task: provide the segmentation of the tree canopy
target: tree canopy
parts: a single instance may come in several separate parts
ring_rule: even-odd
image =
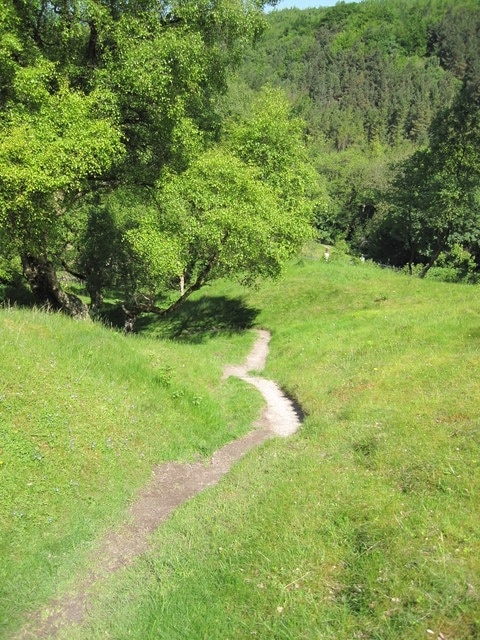
[[[263,24],[262,1],[216,0],[165,2],[161,0],[85,0],[81,1],[11,0],[2,6],[0,49],[2,81],[0,97],[0,240],[4,253],[19,255],[23,273],[39,300],[74,314],[86,312],[79,300],[63,293],[55,271],[61,267],[83,277],[95,303],[101,302],[102,287],[114,281],[126,291],[141,289],[142,281],[137,263],[151,258],[147,271],[156,280],[154,290],[170,284],[172,276],[181,269],[183,275],[203,272],[210,257],[208,241],[202,251],[202,237],[193,235],[195,229],[215,236],[215,213],[230,208],[230,216],[251,225],[273,266],[275,250],[280,263],[281,249],[266,251],[265,243],[267,219],[274,225],[270,235],[274,246],[278,231],[272,204],[270,219],[259,214],[279,196],[261,182],[261,175],[224,151],[214,151],[222,133],[218,98],[226,89],[229,70],[238,63],[242,50],[259,35]],[[176,221],[173,203],[188,196],[188,184],[210,198],[211,230],[200,228],[195,220],[198,206],[183,208],[189,223]],[[237,267],[243,272],[275,274],[275,267],[265,268],[237,253]],[[223,204],[215,205],[209,171],[220,180],[225,172]],[[141,238],[153,239],[151,206],[155,206],[156,228],[165,235],[150,248]],[[241,244],[240,227],[229,231],[230,254],[236,241]],[[223,271],[235,268],[231,257],[223,261]],[[117,267],[114,279],[106,274],[114,263]],[[292,191],[292,199],[303,195]],[[118,213],[112,216],[112,202]],[[284,218],[286,239],[288,221]]]
[[[439,113],[432,124],[429,145],[417,151],[400,165],[389,194],[392,204],[386,222],[382,221],[383,229],[395,228],[394,236],[397,246],[393,263],[400,264],[407,259],[409,263],[425,263],[420,275],[426,275],[437,259],[452,244],[460,244],[478,254],[480,231],[480,78],[477,67],[471,67],[465,77],[462,87],[452,105]]]
[[[260,277],[277,277],[286,262],[312,234],[313,197],[319,194],[317,175],[310,168],[307,161],[300,123],[291,116],[288,101],[279,91],[265,90],[251,106],[251,113],[243,119],[234,119],[226,126],[220,145],[197,156],[183,173],[164,172],[157,185],[156,204],[150,214],[139,219],[137,226],[126,232],[125,237],[136,259],[142,264],[143,290],[135,292],[133,307],[161,311],[154,306],[155,297],[173,285],[180,289],[180,295],[169,308],[175,308],[193,292],[215,277],[231,277],[250,284]]]
[[[322,242],[346,241],[352,251],[395,266],[418,265],[424,275],[448,251],[467,251],[473,265],[480,264],[478,233],[478,86],[480,11],[477,0],[368,0],[319,9],[274,11],[264,15],[261,0],[5,0],[0,8],[0,277],[5,282],[18,270],[41,302],[75,315],[86,315],[86,304],[63,290],[57,271],[79,277],[89,294],[91,307],[100,307],[106,290],[114,288],[120,301],[134,308],[161,311],[174,307],[211,278],[226,274],[247,281],[280,274],[283,264],[313,231]]]

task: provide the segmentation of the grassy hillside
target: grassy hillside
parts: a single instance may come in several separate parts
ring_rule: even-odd
[[[92,323],[75,323],[59,315],[15,309],[2,309],[0,316],[0,637],[8,637],[8,632],[22,617],[26,608],[35,606],[63,587],[82,563],[95,538],[124,514],[125,505],[149,477],[154,463],[169,459],[186,459],[208,455],[224,443],[249,430],[260,406],[260,400],[245,397],[242,387],[233,380],[226,385],[220,383],[223,363],[239,360],[252,343],[253,336],[240,334],[194,345],[127,337]]]
[[[64,631],[64,640],[111,638],[219,639],[270,638],[410,640],[428,638],[464,640],[480,636],[479,437],[480,304],[476,288],[415,279],[333,255],[329,264],[310,255],[291,267],[285,279],[246,295],[242,313],[259,309],[256,323],[273,331],[266,376],[276,379],[300,401],[308,417],[295,437],[272,441],[247,455],[222,482],[179,509],[155,535],[152,551],[96,588],[94,612],[85,629]],[[20,399],[28,397],[15,380],[14,356],[23,358],[24,390],[41,369],[52,383],[37,387],[39,409],[55,392],[54,379],[73,395],[74,374],[89,386],[74,420],[56,395],[53,405],[71,430],[84,412],[90,417],[75,434],[79,442],[72,469],[83,469],[82,489],[71,489],[67,461],[70,433],[51,437],[49,421],[37,460],[34,434],[1,454],[31,446],[22,483],[9,484],[11,494],[31,505],[26,517],[13,516],[13,504],[6,513],[13,525],[8,543],[11,557],[15,536],[26,536],[30,519],[40,518],[41,505],[27,500],[28,492],[43,480],[35,465],[50,465],[48,480],[49,510],[67,493],[83,490],[82,513],[65,516],[62,547],[50,561],[47,523],[41,522],[42,535],[19,538],[17,565],[48,582],[38,602],[81,561],[84,549],[101,529],[119,518],[122,503],[147,476],[150,463],[170,456],[191,457],[198,448],[205,454],[227,437],[229,422],[239,434],[260,405],[255,391],[234,381],[219,383],[221,364],[246,354],[251,343],[249,335],[228,335],[217,329],[201,342],[201,330],[212,326],[198,318],[196,334],[186,333],[183,317],[166,326],[151,324],[144,328],[149,337],[128,339],[93,326],[76,325],[62,319],[4,311],[1,316],[3,349],[10,349],[9,414],[13,440],[30,421]],[[9,574],[2,587],[17,615],[30,598]],[[107,429],[107,389],[118,389],[112,404],[124,420],[112,420]],[[219,299],[245,293],[225,283],[208,292]],[[184,388],[184,422],[178,419],[175,388]],[[98,480],[116,485],[116,499],[96,488]],[[135,415],[136,423],[118,436],[113,427]],[[153,338],[173,331],[187,339],[173,343]],[[137,363],[139,374],[131,379],[124,353]],[[134,413],[129,408],[147,386],[150,391]],[[100,375],[93,363],[108,357],[113,361]],[[200,297],[196,304],[207,310],[215,297]],[[112,432],[118,444],[113,451],[104,444]],[[204,428],[196,424],[208,414],[215,416]],[[15,475],[4,462],[3,479]],[[97,456],[113,467],[106,472]],[[60,353],[68,354],[59,372]],[[162,423],[162,433],[147,426]],[[54,339],[60,327],[64,338]]]

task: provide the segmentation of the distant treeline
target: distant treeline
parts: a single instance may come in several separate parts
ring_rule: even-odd
[[[330,200],[328,206],[317,214],[321,239],[331,243],[342,237],[357,251],[397,265],[429,262],[439,248],[438,237],[426,228],[424,240],[398,239],[398,229],[390,234],[384,218],[391,209],[391,185],[400,170],[391,163],[410,158],[418,149],[429,148],[435,129],[442,126],[438,119],[459,100],[458,95],[466,84],[475,84],[480,58],[480,6],[476,0],[365,0],[359,3],[338,3],[332,8],[275,10],[267,15],[268,27],[254,48],[249,51],[232,91],[237,95],[247,96],[267,83],[282,87],[306,122],[312,160],[324,177]],[[476,232],[466,235],[452,227],[439,253],[458,243],[478,262],[480,257]],[[464,91],[463,102],[476,99]],[[432,217],[426,210],[422,217]],[[415,209],[420,203],[409,203]]]

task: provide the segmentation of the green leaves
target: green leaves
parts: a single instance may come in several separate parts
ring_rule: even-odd
[[[182,299],[212,279],[227,276],[252,284],[258,277],[277,277],[288,260],[312,233],[308,217],[301,208],[296,214],[284,207],[275,190],[261,179],[261,174],[257,168],[248,166],[225,149],[218,148],[200,155],[185,172],[177,175],[165,175],[159,186],[158,200],[159,212],[156,220],[147,217],[140,221],[138,227],[124,235],[136,257],[144,266],[144,279],[157,285],[150,293],[158,295],[169,280],[178,284],[179,278],[183,278],[185,291]]]
[[[480,209],[478,199],[480,184],[480,113],[475,78],[468,76],[452,105],[437,116],[430,130],[430,143],[428,147],[417,151],[398,167],[398,174],[390,192],[391,206],[387,221],[388,233],[399,240],[410,264],[420,262],[425,264],[422,275],[426,274],[443,251],[447,250],[455,243],[471,248],[476,244],[478,249],[478,236],[480,232]]]
[[[233,120],[226,128],[228,147],[248,165],[256,168],[262,180],[269,184],[281,200],[283,208],[293,213],[301,208],[303,216],[311,215],[316,200],[327,198],[320,188],[318,176],[309,162],[303,137],[303,121],[291,115],[291,107],[284,93],[280,89],[264,88],[252,103],[250,113],[242,119]]]
[[[42,236],[44,244],[49,236],[56,237],[61,229],[62,217],[68,196],[80,190],[86,179],[100,176],[122,153],[121,135],[111,118],[96,116],[97,106],[102,96],[95,93],[86,96],[65,86],[58,93],[51,95],[44,91],[39,109],[31,112],[21,107],[16,111],[12,111],[3,123],[0,142],[0,223],[9,231],[17,246],[36,245]],[[43,92],[39,89],[37,95]]]
[[[84,275],[90,292],[99,302],[104,284],[121,281],[125,291],[162,292],[183,276],[191,286],[199,286],[209,275],[248,266],[245,258],[240,259],[246,240],[233,240],[236,230],[228,228],[237,212],[247,219],[271,201],[273,212],[278,202],[238,160],[238,180],[231,182],[232,168],[225,178],[218,167],[231,159],[214,162],[204,149],[218,137],[217,97],[225,90],[227,73],[238,60],[239,51],[258,33],[262,20],[262,2],[238,0],[159,2],[152,0],[92,0],[52,3],[27,0],[0,10],[6,25],[0,24],[0,94],[0,229],[2,245],[12,244],[22,256],[30,254],[53,275],[55,266],[76,259],[73,270]],[[163,197],[172,209],[162,206],[151,216],[150,194],[161,174]],[[207,163],[218,181],[218,190],[200,169]],[[110,197],[123,212],[119,217],[109,206]],[[173,178],[168,189],[166,175],[182,174],[182,178]],[[115,265],[115,277],[108,274],[108,265]],[[125,204],[117,204],[125,192],[129,194]],[[229,249],[222,245],[231,234]],[[243,197],[244,190],[255,194]],[[201,209],[206,219],[197,216]],[[133,193],[137,200],[130,206]],[[235,255],[234,242],[240,247]],[[230,257],[220,260],[220,253]]]

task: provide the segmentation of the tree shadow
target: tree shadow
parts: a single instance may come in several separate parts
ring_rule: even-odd
[[[32,293],[23,282],[18,281],[11,284],[0,285],[0,304],[4,306],[14,306],[19,307],[32,308],[38,305],[38,302]]]
[[[200,343],[219,334],[230,335],[244,331],[253,327],[260,310],[249,306],[242,297],[232,298],[224,296],[204,296],[186,300],[181,307],[171,314],[164,316],[156,314],[143,314],[136,319],[133,328],[133,333],[170,340],[177,340],[193,343]],[[0,306],[11,306],[34,308],[38,303],[29,289],[21,283],[13,285],[0,285]],[[125,312],[119,303],[107,303],[94,317],[108,327],[123,331],[125,326]]]
[[[178,309],[170,315],[160,316],[154,314],[142,315],[137,319],[134,329],[136,333],[173,340],[179,340],[194,343],[200,343],[209,338],[219,334],[229,335],[240,332],[253,327],[259,309],[248,306],[242,298],[230,298],[223,296],[204,296],[194,300],[188,300]]]

